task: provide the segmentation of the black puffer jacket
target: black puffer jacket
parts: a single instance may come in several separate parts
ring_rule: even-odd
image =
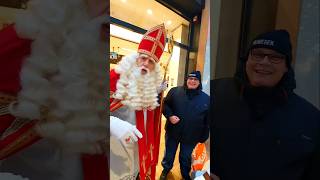
[[[277,87],[271,89],[250,87],[244,72],[244,66],[240,64],[235,78],[214,80],[211,84],[211,96],[215,101],[212,108],[211,137],[211,144],[212,158],[211,171],[217,175],[223,180],[302,180],[320,179],[319,173],[315,173],[315,165],[319,164],[319,147],[315,148],[319,142],[320,126],[320,111],[315,107],[304,99],[293,92],[295,85],[294,75],[291,67]]]
[[[172,138],[174,138],[178,141],[185,143],[189,143],[194,144],[200,142],[204,142],[208,138],[209,132],[208,109],[209,111],[209,96],[200,90],[188,90],[183,86],[170,89],[164,101],[164,108],[163,115],[167,118],[166,127],[166,133]],[[173,115],[177,116],[181,119],[177,124],[173,124],[169,121],[169,117]]]

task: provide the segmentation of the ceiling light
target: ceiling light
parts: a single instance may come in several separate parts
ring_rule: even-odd
[[[128,1],[126,0],[120,0],[124,3],[126,3]]]
[[[152,15],[152,13],[153,13],[151,9],[147,9],[147,13],[150,15]]]
[[[171,25],[172,23],[171,19],[170,21],[169,19],[166,23],[167,25]]]

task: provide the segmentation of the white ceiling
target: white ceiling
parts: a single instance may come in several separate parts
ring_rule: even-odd
[[[121,20],[137,26],[147,30],[148,29],[159,24],[164,23],[167,30],[171,31],[183,24],[187,26],[189,25],[189,22],[183,18],[166,7],[159,3],[154,0],[110,0],[110,14],[111,16]],[[152,14],[147,13],[151,10]],[[171,24],[167,23],[171,20]]]

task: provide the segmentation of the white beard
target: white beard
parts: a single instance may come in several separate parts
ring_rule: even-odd
[[[159,87],[161,83],[161,77],[160,66],[156,63],[155,70],[146,74],[142,75],[141,70],[136,64],[136,60],[138,56],[137,54],[133,54],[135,55],[124,57],[116,68],[115,71],[120,74],[120,78],[117,83],[117,90],[114,94],[113,97],[121,100],[122,104],[126,105],[135,110],[150,109],[155,109],[158,105],[159,107],[158,100],[157,87]]]
[[[16,26],[18,34],[26,38],[33,39],[32,48],[32,52],[23,65],[21,72],[21,83],[22,89],[18,96],[18,104],[12,113],[16,116],[31,119],[39,119],[40,121],[36,129],[41,136],[54,140],[67,150],[86,153],[102,153],[99,141],[106,139],[107,133],[107,117],[105,107],[105,94],[106,84],[105,77],[106,73],[105,68],[107,65],[105,50],[105,45],[100,39],[100,28],[105,18],[100,17],[91,20],[86,12],[86,6],[84,0],[33,0],[29,2],[28,10],[18,17]],[[41,112],[42,109],[48,109],[47,115]]]

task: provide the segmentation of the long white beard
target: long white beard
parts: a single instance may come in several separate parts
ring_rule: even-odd
[[[39,119],[40,123],[38,124],[37,129],[41,136],[55,140],[67,150],[88,153],[101,153],[102,151],[99,141],[103,141],[106,137],[107,133],[107,128],[105,104],[105,94],[106,84],[105,77],[106,73],[105,68],[107,65],[105,50],[105,45],[100,39],[100,27],[104,20],[103,18],[90,19],[86,11],[86,6],[83,0],[34,0],[30,1],[28,10],[18,17],[16,26],[18,34],[23,37],[33,39],[31,56],[26,59],[21,71],[21,83],[22,89],[18,96],[18,104],[12,113],[16,116],[31,119]],[[49,111],[44,116],[41,112],[42,108]]]
[[[141,70],[136,64],[136,60],[139,55],[135,54],[124,58],[115,69],[117,73],[120,73],[120,78],[117,83],[117,90],[114,94],[114,98],[122,100],[122,104],[126,105],[135,110],[150,109],[155,109],[158,105],[159,107],[158,100],[157,87],[159,87],[161,82],[160,70],[160,66],[156,63],[155,70],[144,75],[141,74]]]

